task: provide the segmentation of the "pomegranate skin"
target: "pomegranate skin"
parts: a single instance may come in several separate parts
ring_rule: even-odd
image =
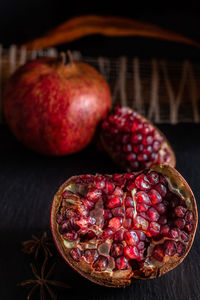
[[[178,266],[184,259],[192,246],[197,226],[198,216],[196,202],[193,194],[189,186],[182,176],[172,167],[168,165],[156,165],[151,168],[142,172],[123,174],[117,174],[102,176],[101,180],[99,175],[83,175],[71,177],[61,186],[55,195],[52,203],[50,220],[52,233],[55,244],[59,252],[65,261],[76,271],[84,277],[100,285],[111,287],[123,287],[131,283],[131,279],[150,279],[159,277]],[[116,186],[121,185],[124,192],[132,195],[135,199],[134,203],[136,215],[133,216],[133,221],[137,219],[137,214],[144,217],[144,214],[137,210],[137,204],[141,202],[135,196],[142,186],[137,185],[130,188],[131,181],[136,182],[136,180],[141,182],[145,180],[145,175],[149,178],[150,174],[159,174],[160,183],[166,186],[168,191],[167,194],[162,196],[164,202],[168,207],[167,218],[169,218],[169,225],[172,231],[177,215],[173,214],[174,208],[173,204],[175,197],[179,197],[176,208],[176,214],[181,215],[188,222],[192,221],[193,227],[190,232],[175,228],[174,230],[178,231],[178,237],[174,237],[170,233],[166,235],[161,233],[156,235],[150,233],[149,228],[136,226],[135,222],[129,227],[123,228],[111,227],[107,220],[102,225],[102,204],[105,198],[109,199],[105,186],[101,185],[101,189],[103,197],[97,201],[95,210],[90,208],[90,214],[96,219],[96,223],[86,225],[80,217],[86,219],[83,213],[84,199],[92,196],[91,192],[98,194],[93,185],[100,181],[110,181],[114,180]],[[71,227],[66,230],[70,231],[77,230],[79,238],[74,238],[73,242],[67,241],[61,229],[60,225],[70,221]],[[95,251],[95,262],[88,263],[85,259],[85,249],[93,249],[90,251]],[[95,230],[97,236],[88,239],[82,239],[81,234],[88,230]],[[152,181],[145,193],[149,193],[150,189],[158,189],[157,183]],[[74,223],[79,224],[80,229],[74,229]],[[61,223],[58,217],[58,214],[63,218]],[[159,226],[154,220],[152,224]],[[153,203],[150,205],[156,207],[157,204]],[[117,187],[117,192],[119,197],[119,188]],[[70,211],[72,219],[68,217]],[[113,266],[113,257],[116,263]],[[152,220],[146,219],[145,223]],[[107,233],[102,235],[102,230]],[[138,256],[138,251],[140,251],[141,256]],[[124,254],[121,252],[124,246]],[[162,216],[164,212],[159,212]],[[103,228],[99,231],[98,227]],[[83,194],[83,203],[81,198]],[[123,198],[127,196],[124,193]],[[111,230],[108,236],[108,230]],[[103,209],[107,209],[105,205]],[[90,256],[92,260],[94,256]],[[125,180],[123,184],[122,179]]]
[[[16,71],[10,79],[5,89],[3,107],[6,121],[16,138],[29,148],[37,152],[47,155],[65,155],[79,151],[89,144],[93,137],[98,124],[107,114],[111,106],[111,95],[109,87],[107,83],[104,79],[94,68],[87,64],[74,61],[66,65],[58,61],[58,58],[42,58],[27,63]]]

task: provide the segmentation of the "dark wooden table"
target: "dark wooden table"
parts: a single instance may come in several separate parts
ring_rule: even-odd
[[[106,173],[119,171],[106,154],[97,152],[93,146],[81,152],[67,157],[57,158],[40,156],[26,149],[14,139],[6,126],[0,126],[0,133],[0,234],[0,300],[26,299],[27,290],[17,285],[17,283],[33,277],[29,267],[30,257],[21,252],[21,241],[31,238],[32,233],[40,235],[45,230],[49,230],[49,219],[51,200],[55,192],[61,183],[69,177],[76,174],[91,173]],[[193,300],[200,299],[200,235],[198,229],[195,240],[189,255],[181,265],[161,278],[147,281],[137,281],[125,289],[114,289],[97,286],[82,278],[69,268],[60,258],[57,262],[57,272],[59,279],[70,284],[73,288],[69,290],[59,290],[57,299],[105,299],[168,300]],[[195,195],[199,207],[200,183],[200,125],[190,124],[180,124],[175,126],[169,125],[163,125],[159,126],[168,137],[174,147],[177,158],[177,168],[189,183]],[[37,293],[33,299],[40,299]]]

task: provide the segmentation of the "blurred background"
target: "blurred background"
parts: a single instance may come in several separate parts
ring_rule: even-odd
[[[148,7],[145,3],[141,9],[142,1],[139,9],[135,3],[128,3],[128,1],[119,2],[113,1],[104,1],[94,2],[81,1],[81,4],[77,1],[53,0],[0,0],[0,42],[5,46],[15,43],[19,44],[42,35],[47,31],[53,28],[71,17],[87,14],[112,15],[130,17],[136,20],[147,22],[158,25],[166,29],[180,33],[195,40],[200,41],[200,26],[199,9],[194,7],[192,8],[168,8],[162,5],[156,5],[156,8]],[[71,49],[78,49],[86,55],[93,56],[99,55],[118,56],[122,54],[133,56],[138,55],[141,57],[164,57],[178,59],[189,58],[199,60],[199,51],[193,47],[182,45],[175,43],[169,43],[162,41],[128,37],[122,39],[118,38],[112,38],[100,36],[92,36],[83,38],[68,45]]]

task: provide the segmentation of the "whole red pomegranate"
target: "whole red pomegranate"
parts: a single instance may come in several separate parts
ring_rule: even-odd
[[[73,177],[68,180],[60,187],[53,200],[51,212],[51,227],[54,240],[58,249],[65,261],[83,276],[99,284],[112,287],[120,287],[129,284],[132,278],[146,279],[161,276],[181,263],[191,248],[196,230],[198,217],[195,199],[191,189],[181,175],[173,168],[167,165],[156,165],[149,169],[136,173],[105,175],[82,175]]]
[[[128,107],[116,106],[114,110],[108,115],[102,123],[100,136],[102,145],[103,147],[114,161],[124,169],[128,171],[136,171],[148,168],[155,164],[165,163],[175,167],[175,155],[168,141],[158,128],[157,128],[142,116]]]
[[[76,152],[84,148],[91,140],[98,124],[106,115],[111,106],[111,96],[109,86],[102,76],[92,67],[86,63],[72,61],[67,64],[56,58],[41,58],[27,63],[18,69],[10,79],[5,90],[3,107],[6,120],[11,130],[18,140],[28,147],[37,152],[49,155],[64,155]]]

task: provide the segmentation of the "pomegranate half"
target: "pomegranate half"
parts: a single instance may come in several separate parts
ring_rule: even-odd
[[[101,126],[100,136],[101,138],[101,143],[103,147],[114,161],[120,166],[127,171],[137,171],[149,168],[155,164],[168,164],[174,167],[175,165],[175,155],[168,141],[158,128],[154,126],[147,120],[139,114],[127,107],[116,106],[113,112],[110,113],[103,122]]]
[[[196,230],[198,217],[196,204],[194,196],[190,188],[184,179],[174,168],[167,165],[157,165],[141,172],[134,173],[107,175],[82,175],[72,177],[63,184],[55,195],[53,200],[51,212],[51,228],[54,240],[58,250],[66,262],[83,276],[98,284],[113,287],[121,287],[130,284],[132,278],[148,279],[161,276],[181,263],[191,248]]]

